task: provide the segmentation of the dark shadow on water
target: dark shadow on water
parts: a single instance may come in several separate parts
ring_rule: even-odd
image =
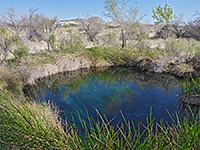
[[[59,108],[61,117],[65,119],[65,115],[70,116],[74,114],[75,122],[79,123],[77,112],[78,112],[83,120],[87,120],[87,115],[85,110],[87,110],[90,116],[96,120],[98,118],[95,109],[98,109],[99,112],[106,115],[108,119],[116,117],[112,124],[114,124],[124,121],[119,111],[122,111],[127,121],[128,120],[133,120],[136,125],[139,122],[146,123],[146,117],[149,116],[150,108],[152,108],[152,115],[158,122],[163,119],[163,121],[172,122],[166,110],[167,109],[169,113],[182,112],[183,107],[179,102],[179,97],[181,90],[179,80],[172,76],[166,75],[153,74],[145,72],[146,73],[123,68],[108,68],[110,69],[92,70],[81,70],[72,72],[68,72],[39,80],[34,87],[27,87],[30,95],[36,100],[45,101],[49,101],[55,104]]]

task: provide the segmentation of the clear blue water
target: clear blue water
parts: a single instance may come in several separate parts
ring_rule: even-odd
[[[162,119],[169,122],[171,120],[166,110],[167,110],[171,113],[180,112],[182,108],[179,102],[180,87],[177,79],[171,76],[163,75],[158,75],[133,71],[120,68],[110,68],[110,69],[99,71],[89,71],[75,72],[63,74],[41,82],[36,86],[34,95],[36,99],[39,99],[43,101],[49,101],[55,104],[60,109],[60,114],[64,119],[66,115],[71,118],[72,113],[77,123],[78,119],[77,111],[83,120],[87,120],[86,110],[88,111],[89,115],[95,119],[97,119],[96,109],[102,114],[106,115],[108,119],[116,117],[112,123],[115,124],[123,121],[120,111],[121,111],[127,120],[132,120],[136,123],[140,122],[145,123],[148,116],[149,116],[151,107],[153,117],[158,121]]]

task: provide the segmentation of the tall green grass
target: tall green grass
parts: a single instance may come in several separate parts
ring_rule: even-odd
[[[51,110],[51,104],[38,104],[34,102],[28,102],[22,97],[21,99],[17,99],[9,94],[8,91],[5,90],[0,93],[0,147],[4,148],[25,149],[59,149],[78,148],[74,140],[79,140],[74,137],[70,137],[73,136],[70,132],[75,133],[71,127],[66,126],[65,130],[69,132],[65,132],[62,126],[62,122],[58,118],[58,113],[56,110],[54,111]]]
[[[195,96],[200,96],[200,76],[198,75],[195,76],[197,77],[194,77],[191,75],[183,79],[182,84],[182,91],[184,95]]]
[[[177,113],[174,117],[169,114],[171,116],[173,124],[169,124],[161,122],[157,123],[155,122],[151,111],[146,125],[138,124],[136,127],[133,121],[126,121],[125,116],[121,113],[125,123],[111,125],[114,118],[112,120],[108,120],[105,115],[101,115],[96,109],[98,117],[97,122],[88,115],[88,120],[84,120],[79,117],[82,128],[77,128],[74,122],[65,121],[65,122],[59,119],[58,111],[52,109],[53,106],[49,104],[40,104],[33,102],[28,102],[22,97],[19,99],[14,97],[4,89],[0,94],[0,147],[4,149],[88,149],[104,149],[108,150],[119,149],[160,149],[199,149],[200,143],[200,126],[199,121],[200,117],[200,113],[197,114],[190,111],[183,120]],[[72,120],[77,119],[72,117]]]
[[[89,49],[85,49],[83,53],[93,60],[93,61],[100,60],[105,60],[110,63],[115,65],[118,66],[126,65],[129,60],[132,59],[133,59],[133,52],[135,52],[131,49],[127,49],[113,48],[91,48]]]

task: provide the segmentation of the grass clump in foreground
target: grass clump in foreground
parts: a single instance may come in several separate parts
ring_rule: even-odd
[[[125,123],[114,126],[111,125],[112,120],[107,120],[105,116],[101,116],[99,112],[97,111],[99,117],[99,121],[94,121],[92,118],[88,117],[88,121],[79,118],[82,126],[81,130],[74,125],[76,124],[68,122],[64,123],[58,119],[58,111],[52,109],[50,104],[38,104],[34,102],[28,102],[22,97],[21,99],[17,99],[12,96],[4,89],[0,94],[0,147],[5,149],[9,148],[16,149],[108,149],[112,150],[113,149],[198,149],[200,144],[200,126],[199,121],[200,113],[196,115],[191,111],[184,119],[181,119],[176,115],[172,125],[167,125],[161,122],[159,123],[154,123],[154,119],[152,119],[151,112],[147,126],[138,124],[137,131],[133,122],[127,122],[122,114]],[[143,126],[145,130],[140,130]],[[156,126],[158,130],[154,130]]]
[[[30,148],[39,149],[63,149],[72,148],[72,147],[76,148],[76,145],[71,145],[76,138],[76,137],[71,138],[70,131],[72,130],[72,133],[76,133],[72,129],[65,128],[68,132],[66,133],[62,127],[62,122],[58,118],[58,112],[56,111],[53,112],[51,109],[51,105],[45,104],[41,105],[34,102],[28,102],[22,97],[21,99],[17,99],[9,94],[7,90],[3,90],[0,94],[0,147],[4,148],[25,149],[32,149]]]

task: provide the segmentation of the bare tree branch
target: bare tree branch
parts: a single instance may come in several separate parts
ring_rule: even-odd
[[[9,7],[6,11],[5,15],[1,15],[1,24],[5,25],[3,26],[7,26],[9,27],[17,33],[20,33],[23,29],[24,28],[26,27],[27,20],[27,16],[26,18],[25,14],[22,13],[18,14],[12,6],[10,9]]]
[[[89,41],[94,42],[96,41],[96,35],[102,30],[102,26],[103,22],[102,19],[101,21],[97,21],[101,19],[99,18],[95,17],[90,17],[89,19],[88,15],[85,19],[79,19],[81,24],[81,26],[79,30],[82,31],[84,31],[87,35]]]

